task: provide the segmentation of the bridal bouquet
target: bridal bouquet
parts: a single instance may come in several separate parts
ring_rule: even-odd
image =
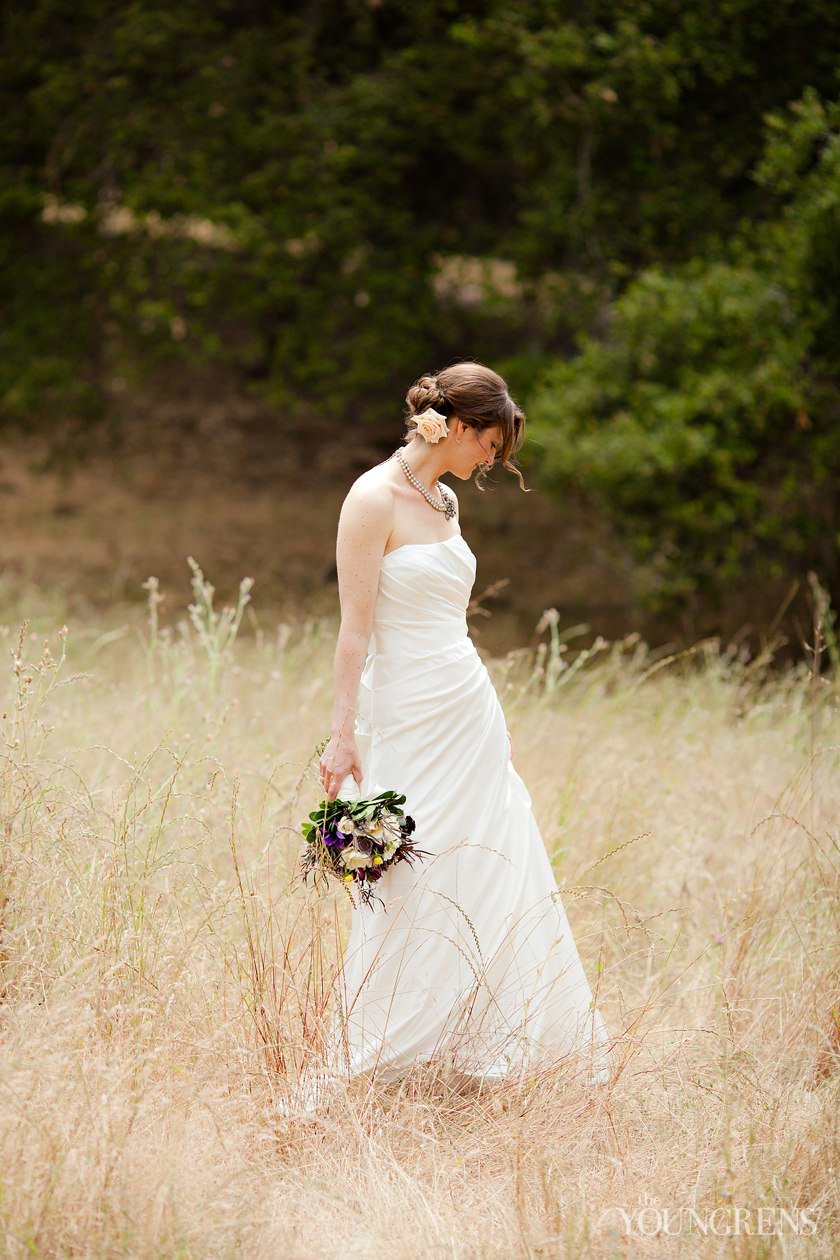
[[[429,856],[417,848],[412,838],[416,823],[401,808],[407,798],[393,791],[385,791],[368,799],[323,801],[301,827],[306,846],[301,860],[304,879],[312,875],[315,882],[333,876],[354,887],[366,905],[374,898],[374,886],[385,871],[400,861],[412,861]]]

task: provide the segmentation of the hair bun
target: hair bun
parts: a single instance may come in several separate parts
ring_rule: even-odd
[[[501,432],[494,461],[516,476],[522,489],[527,490],[520,470],[513,461],[513,457],[524,441],[525,414],[511,397],[505,379],[484,364],[469,360],[458,360],[437,372],[422,375],[412,385],[405,396],[406,405],[404,442],[413,441],[417,430],[417,416],[430,408],[449,420],[455,415],[469,428],[479,433],[496,425]],[[482,472],[476,472],[476,485],[481,487]]]
[[[406,395],[406,403],[410,411],[410,416],[417,414],[431,407],[440,411],[446,404],[446,399],[436,376],[427,374],[421,377],[411,386]]]

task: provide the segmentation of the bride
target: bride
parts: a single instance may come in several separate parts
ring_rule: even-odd
[[[475,575],[475,557],[461,533],[456,495],[438,479],[447,472],[463,482],[498,463],[524,482],[512,458],[524,438],[525,419],[499,374],[476,362],[461,362],[421,378],[408,390],[405,441],[392,457],[359,476],[344,501],[338,525],[337,558],[341,619],[335,654],[335,695],[331,734],[319,765],[328,800],[392,789],[404,794],[425,861],[390,868],[376,886],[382,903],[355,908],[341,973],[344,1068],[352,1077],[363,1072],[396,1073],[420,1062],[436,1061],[476,1078],[504,1078],[562,1065],[596,1083],[610,1079],[611,1065],[607,1034],[586,978],[526,788],[513,765],[505,718],[491,679],[467,632],[466,611]]]

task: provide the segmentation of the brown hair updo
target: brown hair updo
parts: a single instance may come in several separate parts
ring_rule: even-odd
[[[472,361],[464,361],[452,365],[435,374],[422,375],[408,390],[405,401],[407,405],[405,442],[414,436],[415,416],[431,407],[448,418],[454,416],[479,432],[498,425],[501,432],[500,447],[497,458],[504,468],[516,475],[522,489],[526,489],[523,477],[513,458],[524,440],[525,415],[511,397],[504,379],[485,365]],[[479,467],[475,479],[479,489],[486,472]]]

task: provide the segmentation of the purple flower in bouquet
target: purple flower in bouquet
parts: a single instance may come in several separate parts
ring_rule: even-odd
[[[425,858],[428,854],[418,849],[412,837],[415,821],[402,810],[406,797],[391,790],[366,799],[353,801],[337,799],[331,802],[325,800],[311,813],[301,828],[305,843],[302,865],[304,880],[311,875],[316,883],[331,876],[356,889],[362,902],[369,905],[373,898],[372,885],[378,882],[386,871],[398,862]]]

